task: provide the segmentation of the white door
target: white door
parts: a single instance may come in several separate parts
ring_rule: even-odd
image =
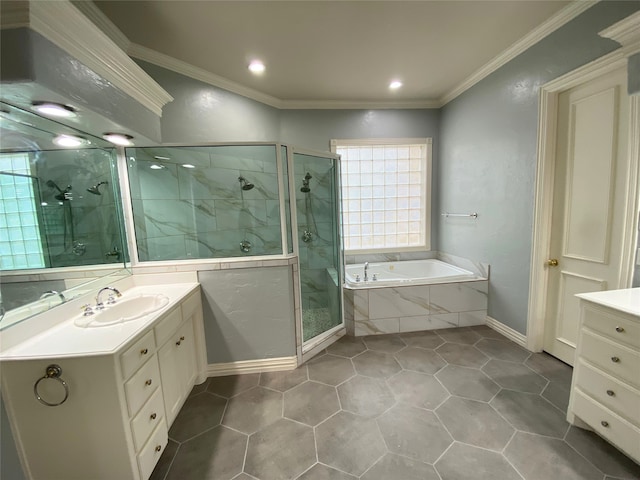
[[[627,202],[629,98],[626,83],[626,69],[619,69],[563,92],[559,94],[556,139],[556,164],[553,197],[552,229],[548,264],[549,271],[544,342],[544,350],[572,366],[578,334],[579,304],[574,294],[627,287],[621,276],[624,222]]]

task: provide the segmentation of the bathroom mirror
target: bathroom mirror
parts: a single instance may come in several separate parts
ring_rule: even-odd
[[[128,256],[124,232],[123,212],[117,172],[116,149],[110,143],[56,122],[2,102],[0,116],[0,330],[91,291],[131,273],[126,268]]]

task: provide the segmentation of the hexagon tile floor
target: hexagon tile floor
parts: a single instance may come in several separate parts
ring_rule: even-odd
[[[640,479],[640,467],[594,434],[571,426],[565,420],[572,368],[545,354],[532,354],[487,327],[474,327],[359,338],[345,337],[322,354],[294,371],[211,378],[194,389],[169,432],[170,442],[152,476],[152,480],[285,480],[377,480],[597,480]]]

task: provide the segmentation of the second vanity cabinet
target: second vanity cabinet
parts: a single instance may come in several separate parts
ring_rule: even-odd
[[[640,459],[640,289],[633,289],[585,294],[581,294],[581,315],[579,336],[567,419],[571,423],[592,429],[639,463]]]
[[[49,480],[59,479],[70,480],[148,480],[168,441],[168,430],[204,367],[199,359],[204,340],[199,337],[202,330],[201,292],[196,287],[115,353],[106,355],[62,356],[28,360],[2,361],[2,391],[18,449],[23,461],[27,478]],[[61,377],[69,387],[69,398],[59,406],[48,407],[38,402],[34,395],[34,383],[52,363],[62,368]],[[45,379],[38,387],[39,394],[51,402],[58,402],[64,394],[62,384],[54,379]],[[50,340],[55,342],[55,332]]]

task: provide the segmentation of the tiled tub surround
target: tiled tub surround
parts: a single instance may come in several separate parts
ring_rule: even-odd
[[[488,279],[470,281],[428,285],[373,288],[367,289],[344,289],[345,315],[345,323],[348,334],[358,336],[377,334],[419,331],[455,327],[461,327],[484,324],[486,320],[488,297]]]
[[[130,186],[139,259],[145,261],[235,257],[282,254],[281,223],[275,146],[252,145],[244,146],[137,148],[127,150]],[[250,252],[242,252],[239,243],[246,239],[252,244]],[[249,190],[241,190],[239,176],[255,186]]]

